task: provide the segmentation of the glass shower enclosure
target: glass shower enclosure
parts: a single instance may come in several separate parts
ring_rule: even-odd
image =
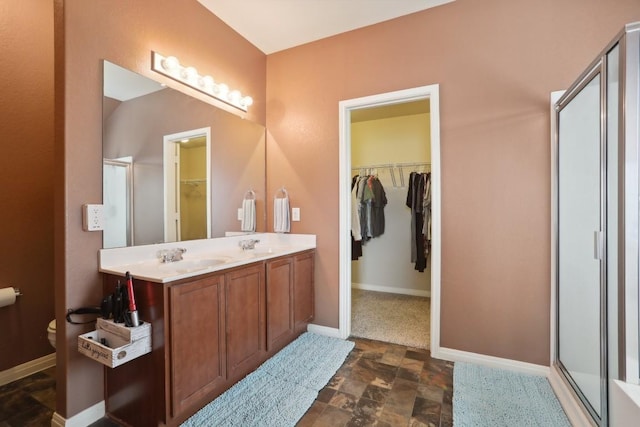
[[[603,426],[609,425],[608,396],[609,380],[616,379],[639,382],[638,347],[638,123],[639,77],[638,68],[640,23],[627,25],[554,105],[555,122],[553,180],[553,210],[555,317],[554,363],[573,394],[596,424]]]

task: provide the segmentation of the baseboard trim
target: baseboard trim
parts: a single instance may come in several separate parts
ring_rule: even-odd
[[[313,324],[309,324],[306,331],[322,335],[336,338],[340,338],[345,339],[341,335],[340,329],[317,325]]]
[[[53,427],[85,427],[99,420],[105,416],[105,401],[101,401],[68,419],[66,419],[56,412],[54,414],[52,418],[51,425]]]
[[[463,362],[472,363],[485,366],[513,371],[533,375],[549,377],[550,368],[546,366],[491,356],[474,353],[441,347],[436,350],[432,349],[432,357],[455,362]]]
[[[591,420],[590,416],[587,415],[579,402],[578,398],[573,392],[569,386],[562,377],[562,375],[555,366],[551,366],[548,379],[555,394],[572,426],[593,426],[595,425]]]
[[[56,365],[56,352],[50,354],[30,361],[1,372],[0,373],[0,386],[4,385]]]
[[[407,295],[423,297],[430,297],[431,294],[430,291],[407,288],[390,287],[386,286],[375,285],[359,283],[352,282],[351,286],[353,289],[357,289],[369,291],[390,293]]]

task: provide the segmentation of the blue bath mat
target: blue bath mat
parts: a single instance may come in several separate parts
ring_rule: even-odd
[[[530,426],[567,427],[571,426],[546,377],[529,375],[460,362],[456,362],[454,366],[453,407],[453,419],[455,427],[523,427]]]
[[[266,362],[257,369],[206,406],[181,425],[185,427],[218,426],[242,426],[279,427],[294,426],[313,403],[320,389],[324,387],[342,364],[349,353],[354,346],[353,342],[323,336],[311,333],[305,333]]]

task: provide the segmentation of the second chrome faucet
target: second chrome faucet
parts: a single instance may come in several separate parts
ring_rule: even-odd
[[[164,249],[157,252],[157,256],[162,263],[166,263],[178,261],[183,259],[182,255],[188,250],[185,248],[174,248],[172,249]]]
[[[248,240],[243,240],[239,241],[239,245],[243,251],[248,250],[255,249],[255,245],[261,241],[257,239],[246,239]]]

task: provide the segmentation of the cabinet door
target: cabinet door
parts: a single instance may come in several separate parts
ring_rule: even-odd
[[[306,331],[307,325],[314,317],[314,257],[315,253],[312,251],[294,256],[294,322],[296,334]]]
[[[293,257],[289,257],[267,262],[267,286],[267,349],[269,352],[276,351],[280,349],[289,342],[294,333],[293,308],[293,297],[294,261]]]
[[[256,265],[225,274],[226,308],[227,369],[228,378],[234,380],[240,378],[257,367],[265,353],[265,301],[264,264],[260,263]]]
[[[174,416],[213,390],[226,380],[225,370],[224,307],[223,276],[219,275],[184,284],[171,286],[169,292],[170,331],[171,383],[171,411]]]

